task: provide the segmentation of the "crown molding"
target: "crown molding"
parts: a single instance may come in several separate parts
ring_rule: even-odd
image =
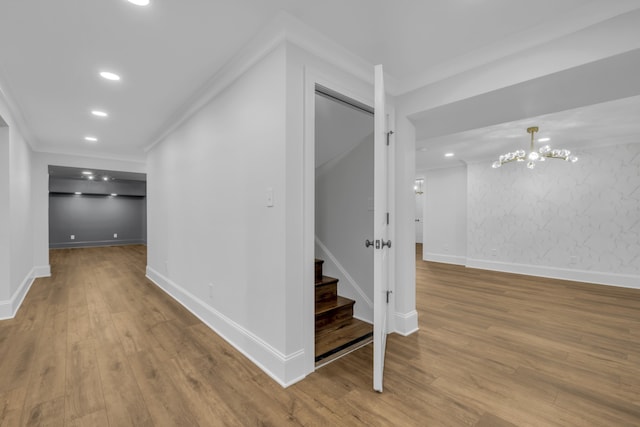
[[[38,146],[36,138],[30,131],[27,125],[21,110],[13,98],[8,92],[6,84],[0,79],[0,114],[3,106],[8,117],[4,116],[2,118],[7,125],[11,128],[12,127],[19,132],[23,139],[24,139],[33,151],[37,150]]]
[[[291,43],[339,68],[363,81],[373,84],[373,65],[339,45],[286,12],[282,11],[262,30],[202,86],[182,107],[177,110],[168,123],[145,148],[145,153],[162,141],[254,65],[282,44]],[[387,76],[388,84],[392,90],[398,83],[393,77]]]

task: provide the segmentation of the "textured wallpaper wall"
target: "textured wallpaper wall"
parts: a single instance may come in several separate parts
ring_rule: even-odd
[[[558,160],[550,160],[530,171],[524,164],[509,164],[494,170],[486,163],[468,165],[468,172],[467,259],[488,262],[517,264],[628,275],[640,275],[640,144],[628,144],[602,149],[578,152],[579,162],[571,164]]]

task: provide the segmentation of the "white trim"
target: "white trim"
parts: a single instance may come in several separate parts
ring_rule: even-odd
[[[604,272],[553,267],[491,261],[476,259],[467,259],[466,267],[520,274],[583,282],[597,284],[629,288],[640,289],[640,275],[621,274]]]
[[[444,254],[440,254],[429,252],[423,254],[423,261],[430,261],[434,262],[452,264],[465,266],[467,259],[463,256],[459,256]]]
[[[346,281],[351,286],[367,305],[373,311],[373,303],[370,298],[366,295],[360,286],[346,270],[340,263],[337,259],[331,252],[322,242],[316,235],[315,238],[315,243],[319,246],[322,251],[336,267],[344,277]]]
[[[41,266],[34,266],[32,272],[34,277],[36,278],[49,277],[51,276],[51,269],[50,265],[43,265]]]
[[[36,266],[31,270],[9,300],[0,301],[0,320],[4,320],[14,318],[36,278],[43,277],[50,277],[50,266]]]
[[[304,367],[305,351],[302,349],[289,354],[284,354],[245,328],[216,310],[180,286],[150,267],[146,266],[146,277],[176,301],[188,310],[271,377],[283,387],[287,387],[305,378]]]
[[[397,312],[393,314],[395,325],[393,332],[397,333],[403,336],[407,336],[419,330],[418,323],[418,314],[416,310],[413,310],[407,313],[401,313]]]
[[[318,76],[305,65],[303,69],[303,103],[304,107],[303,116],[304,139],[303,144],[303,250],[304,271],[305,271],[303,291],[302,326],[304,347],[306,352],[305,372],[310,373],[315,371],[315,291],[314,287],[315,267],[311,262],[315,257],[315,247],[314,243],[315,229],[315,98],[315,88]]]
[[[4,103],[7,110],[7,115],[10,117],[4,116],[3,118],[5,122],[10,128],[12,127],[20,133],[31,149],[35,151],[38,145],[35,137],[27,125],[21,110],[18,107],[12,96],[8,93],[7,89],[8,85],[4,84],[4,81],[0,80],[0,109]]]

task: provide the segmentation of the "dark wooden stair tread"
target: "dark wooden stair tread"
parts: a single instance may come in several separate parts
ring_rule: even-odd
[[[337,280],[339,279],[328,276],[322,276],[322,278],[320,281],[316,281],[315,284],[315,286],[321,286],[336,283],[339,281]]]
[[[373,331],[372,325],[355,318],[353,318],[348,321],[342,323],[335,328],[327,329],[321,333],[317,333],[315,337],[315,358],[316,362],[321,360],[345,349],[346,348],[357,344],[372,337]]]
[[[338,310],[345,307],[354,305],[356,301],[341,296],[337,296],[336,301],[328,301],[316,303],[315,309],[315,313],[316,317],[320,316],[333,310]]]
[[[356,301],[338,295],[338,278],[323,275],[323,260],[315,258],[315,359],[317,367],[322,366],[371,342],[373,333],[371,324],[353,318],[353,307]]]

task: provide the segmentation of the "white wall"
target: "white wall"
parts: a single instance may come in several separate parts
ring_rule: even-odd
[[[408,335],[418,330],[418,316],[416,308],[415,231],[415,216],[414,195],[415,173],[415,128],[407,117],[406,112],[399,108],[395,118],[395,133],[392,138],[394,165],[394,186],[393,190],[394,206],[391,223],[394,231],[392,258],[395,271],[393,278],[395,288],[392,297],[394,304],[394,313],[393,318],[394,330],[401,335]]]
[[[300,357],[301,335],[286,336],[286,322],[300,323],[300,319],[287,318],[287,305],[294,304],[300,311],[302,282],[296,284],[298,291],[288,292],[286,244],[288,219],[286,106],[286,49],[281,45],[261,59],[148,153],[148,276],[281,383],[286,384],[296,379],[288,376],[286,364]],[[267,207],[267,189],[273,189],[273,207]]]
[[[5,301],[9,300],[11,296],[10,275],[10,243],[11,239],[10,208],[10,157],[9,128],[5,126],[0,128],[0,304]]]
[[[423,228],[424,220],[423,222],[424,212],[424,203],[425,199],[424,194],[415,193],[415,243],[423,243]],[[423,175],[418,179],[424,179]]]
[[[429,171],[426,176],[425,235],[424,258],[428,260],[457,263],[472,267],[603,284],[640,288],[640,183],[640,144],[626,144],[577,152],[581,160],[573,165],[553,159],[539,165],[532,171],[520,164],[510,164],[498,169],[490,168],[490,161],[468,165],[464,183],[464,167]],[[466,225],[466,245],[459,232]]]
[[[11,235],[11,295],[16,294],[21,286],[27,286],[26,282],[30,280],[29,276],[33,266],[33,243],[31,193],[31,150],[16,128],[10,127],[10,134],[10,213]]]
[[[581,160],[574,164],[553,160],[543,163],[531,171],[519,164],[512,164],[495,170],[484,164],[470,165],[468,169],[468,265],[501,270],[640,288],[640,168],[640,144],[629,144],[577,152]]]
[[[35,277],[42,275],[34,269],[33,258],[32,206],[31,201],[31,150],[11,116],[2,92],[0,92],[0,116],[8,126],[0,128],[0,154],[3,159],[0,165],[2,169],[0,181],[0,199],[3,203],[0,209],[0,220],[2,224],[0,231],[0,290],[0,319],[13,317],[19,308]]]
[[[354,317],[373,323],[373,247],[366,248],[364,244],[366,239],[373,240],[373,173],[374,149],[372,133],[347,154],[338,158],[327,167],[319,168],[319,173],[316,177],[315,197],[316,203],[316,257],[324,260],[323,268],[325,275],[339,278],[338,293],[356,301],[354,308]],[[369,129],[373,130],[373,116],[370,115]],[[324,142],[320,140],[316,144]]]
[[[423,259],[432,261],[464,265],[466,261],[467,241],[467,173],[466,166],[448,168],[429,171],[424,174],[425,178],[423,200],[424,205],[423,240]]]

